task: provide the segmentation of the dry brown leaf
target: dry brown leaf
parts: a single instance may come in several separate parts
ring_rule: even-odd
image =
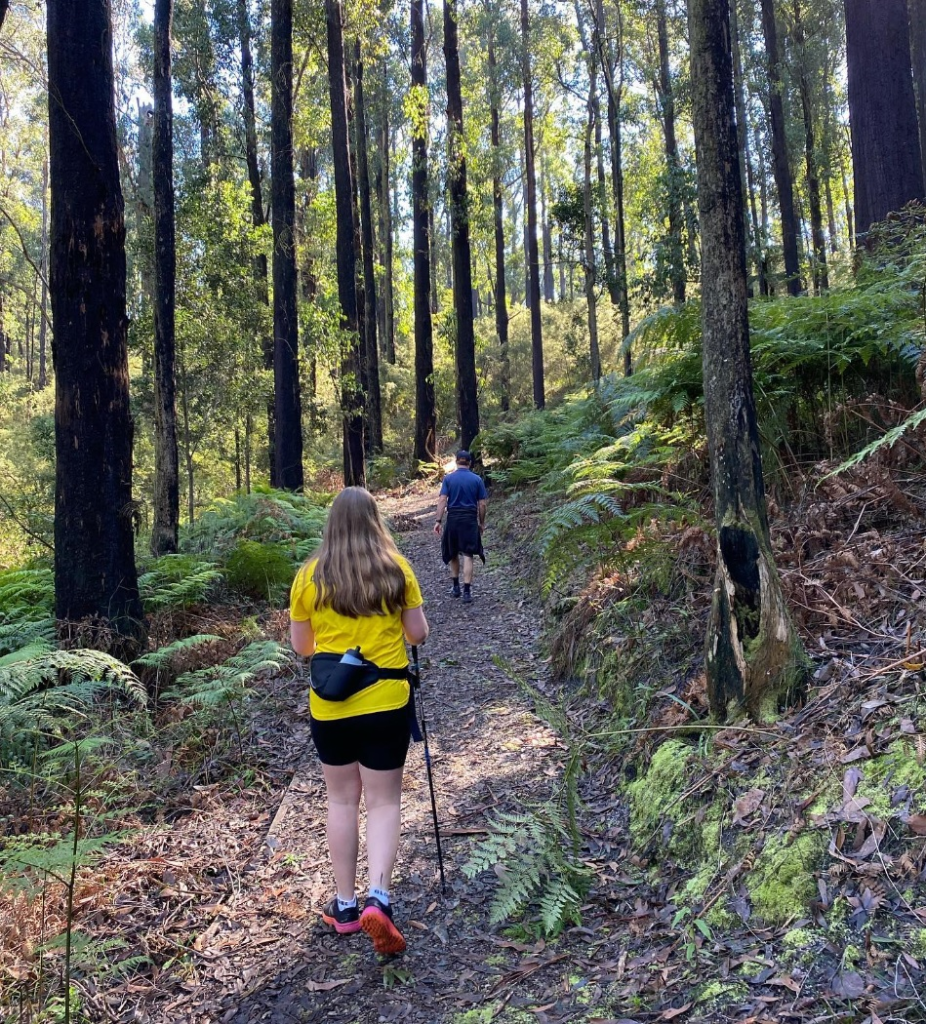
[[[343,979],[337,979],[326,981],[321,981],[309,980],[305,987],[310,991],[316,991],[321,992],[326,991],[330,991],[349,983],[351,979],[347,978]]]

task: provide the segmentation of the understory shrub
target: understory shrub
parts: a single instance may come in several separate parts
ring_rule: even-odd
[[[250,540],[240,540],[228,555],[225,565],[225,578],[230,589],[240,594],[256,599],[279,603],[283,600],[295,576],[296,566],[284,551],[281,545],[262,543]]]

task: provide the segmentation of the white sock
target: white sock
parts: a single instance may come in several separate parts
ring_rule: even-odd
[[[337,897],[338,909],[342,911],[357,906],[357,899],[355,894],[348,900],[343,899],[338,893]]]
[[[380,901],[383,904],[388,906],[390,902],[389,892],[386,890],[376,886],[372,886],[369,891],[369,896],[374,897]]]

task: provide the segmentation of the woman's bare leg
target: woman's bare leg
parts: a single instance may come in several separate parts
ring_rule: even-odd
[[[386,771],[378,771],[360,766],[367,818],[367,848],[370,878],[370,885],[389,891],[398,848],[401,826],[401,797],[403,768]]]
[[[359,839],[359,804],[362,786],[360,765],[356,762],[345,766],[322,765],[327,789],[328,802],[327,835],[329,848],[338,894],[342,899],[349,899],[355,893]]]

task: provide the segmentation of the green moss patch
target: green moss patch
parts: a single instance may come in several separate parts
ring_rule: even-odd
[[[782,924],[804,915],[810,901],[818,891],[814,873],[820,865],[826,846],[823,834],[814,832],[804,832],[789,843],[786,836],[770,836],[746,879],[747,888],[756,913],[768,924]]]
[[[906,785],[913,797],[912,811],[919,812],[926,810],[926,766],[918,761],[916,747],[912,739],[903,738],[895,741],[888,747],[885,753],[864,763],[860,768],[862,776],[857,792],[857,797],[866,798],[870,801],[864,812],[883,821],[898,813],[899,807],[892,806],[892,797],[897,790]]]

